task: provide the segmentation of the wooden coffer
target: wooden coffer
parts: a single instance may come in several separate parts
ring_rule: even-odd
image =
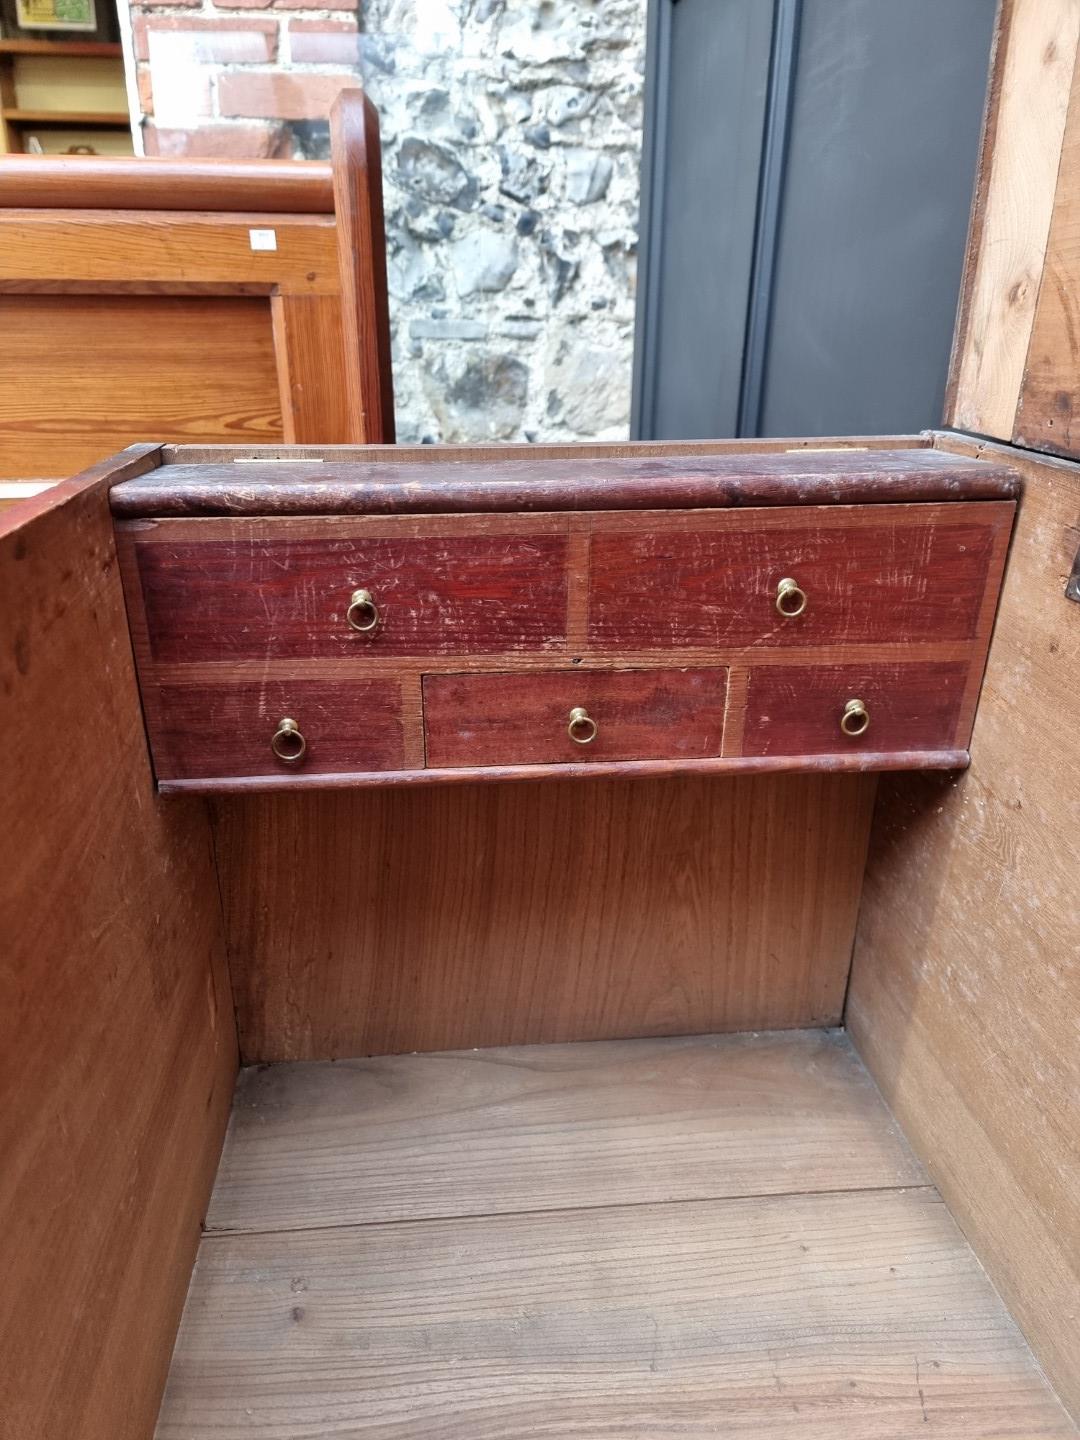
[[[615,773],[952,768],[964,765],[1020,483],[1001,465],[926,449],[666,456],[655,447],[627,447],[621,458],[508,457],[458,460],[451,449],[423,461],[352,451],[188,460],[178,447],[159,469],[116,486],[112,498],[151,750],[162,791],[217,791]]]

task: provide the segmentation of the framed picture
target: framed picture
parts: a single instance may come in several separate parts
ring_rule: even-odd
[[[98,30],[96,0],[16,0],[15,7],[17,27],[24,31],[68,31],[92,34]]]

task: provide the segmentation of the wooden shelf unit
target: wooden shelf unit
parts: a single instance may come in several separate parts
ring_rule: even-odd
[[[69,40],[13,38],[0,40],[0,153],[26,153],[28,132],[37,127],[52,133],[62,129],[85,133],[74,142],[92,143],[95,133],[125,131],[131,125],[125,101],[121,109],[116,102],[126,94],[121,44],[94,40]],[[85,101],[100,97],[112,102],[107,109]],[[115,154],[115,139],[107,148]],[[62,151],[71,148],[60,141]]]

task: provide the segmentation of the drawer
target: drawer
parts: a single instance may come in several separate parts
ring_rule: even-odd
[[[749,756],[836,754],[862,750],[874,753],[946,749],[967,744],[956,736],[969,669],[965,664],[932,662],[877,665],[760,666],[749,673],[742,752]],[[861,733],[846,733],[841,724],[848,701],[861,701],[868,722]],[[860,731],[862,721],[857,709],[845,722],[849,731]]]
[[[149,722],[158,780],[256,776],[297,777],[331,773],[404,769],[403,723],[400,687],[395,681],[315,682],[304,680],[225,685],[163,684],[157,690]],[[299,761],[279,760],[272,749],[272,741],[285,756],[295,753],[301,746],[295,735],[284,734],[274,742],[283,718],[295,721],[305,748]]]
[[[427,764],[434,768],[664,759],[705,758],[721,754],[727,675],[722,666],[696,669],[652,669],[609,671],[563,670],[539,673],[424,676],[423,687]],[[584,717],[571,726],[571,713],[580,710]]]
[[[665,647],[811,646],[820,644],[972,639],[976,634],[991,567],[1001,565],[1013,512],[1012,503],[882,506],[642,516],[637,523],[597,517],[590,543],[589,641],[602,649]],[[797,615],[778,613],[779,586],[784,579],[795,582],[780,604]]]
[[[566,537],[526,520],[518,523],[518,533],[393,535],[391,522],[384,522],[381,534],[367,537],[357,522],[305,522],[298,535],[293,522],[162,522],[144,535],[134,531],[132,546],[144,605],[151,659],[161,663],[262,659],[350,658],[544,650],[563,644],[566,631],[567,597]],[[359,630],[349,623],[350,599],[359,590],[370,592],[372,606],[362,603],[351,612]],[[217,538],[191,540],[192,523],[212,527]],[[180,527],[182,538],[169,541],[171,526]]]

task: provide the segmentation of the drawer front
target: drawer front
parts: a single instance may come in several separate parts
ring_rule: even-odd
[[[332,534],[306,538],[266,538],[264,524],[245,540],[234,521],[231,538],[166,543],[167,521],[152,539],[136,540],[135,549],[152,659],[162,663],[263,659],[427,655],[542,650],[562,644],[565,637],[567,605],[566,539],[557,534],[437,535],[414,537],[335,538]],[[361,631],[349,623],[350,601],[357,590],[369,591],[374,610],[363,603],[352,612]]]
[[[726,668],[608,671],[570,670],[528,674],[425,675],[423,685],[427,764],[433,768],[603,762],[651,759],[696,759],[718,756],[721,752],[727,680]],[[584,711],[571,728],[571,713]]]
[[[970,639],[975,636],[996,538],[1011,521],[1012,505],[958,505],[970,519],[950,519],[948,506],[870,507],[849,512],[777,511],[753,517],[728,514],[645,517],[632,529],[618,529],[601,522],[590,540],[589,642],[603,648],[798,646],[851,643]],[[799,614],[781,615],[777,607],[779,587],[785,579],[795,582],[782,604]]]
[[[267,776],[284,779],[330,773],[404,769],[403,725],[400,686],[392,680],[328,683],[301,680],[229,685],[165,684],[157,689],[150,727],[158,779],[184,779]],[[282,731],[281,720],[294,720],[305,747],[300,760],[279,759],[271,745],[288,758],[301,747],[295,735]]]
[[[876,753],[953,748],[969,669],[959,663],[909,663],[872,666],[863,665],[761,666],[749,672],[742,752],[749,756],[841,754],[859,750]],[[863,730],[860,711],[856,707],[845,723],[850,734],[841,726],[848,702],[853,700],[861,702],[868,722]]]

